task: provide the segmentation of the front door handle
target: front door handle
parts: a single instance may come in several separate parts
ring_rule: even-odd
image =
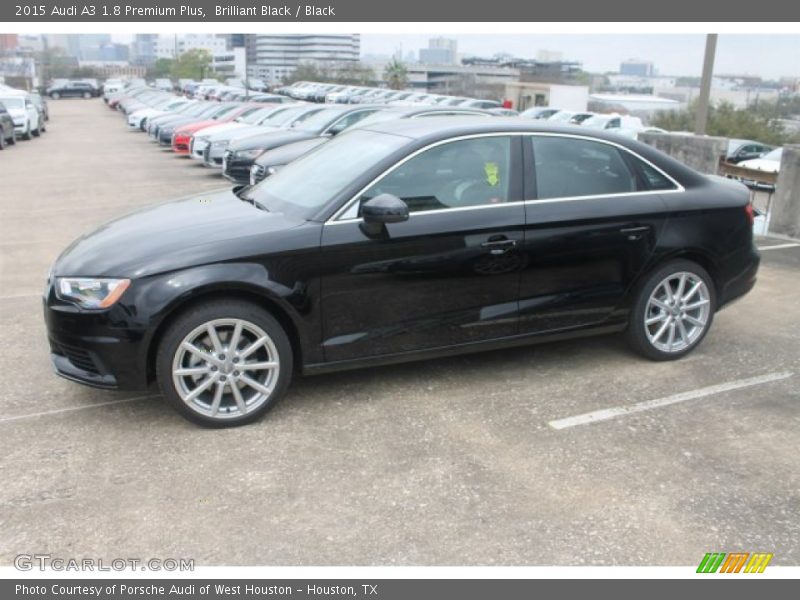
[[[648,232],[650,231],[650,226],[631,226],[629,227],[624,227],[620,229],[620,232],[626,235],[629,241],[634,241],[640,239]]]
[[[516,246],[516,241],[511,239],[499,239],[495,240],[490,240],[482,243],[481,246],[490,249],[490,254],[495,255],[502,255],[512,248]]]

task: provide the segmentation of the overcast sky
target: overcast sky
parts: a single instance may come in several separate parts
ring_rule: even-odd
[[[564,58],[582,62],[585,70],[594,72],[617,71],[622,60],[634,58],[652,61],[660,75],[701,75],[705,36],[682,34],[544,35],[444,35],[458,40],[458,52],[463,55],[490,56],[501,51],[525,58],[535,58],[537,50],[563,51]],[[800,35],[719,35],[715,65],[715,74],[748,74],[771,78],[786,76],[800,77]],[[404,55],[411,50],[427,47],[428,35],[378,35],[362,34],[362,53],[390,54],[402,44]]]
[[[622,60],[633,58],[653,61],[659,74],[697,76],[701,73],[705,36],[690,34],[649,34],[645,35],[623,34],[593,35],[570,34],[548,35],[535,34],[529,35],[506,34],[502,35],[445,35],[458,40],[458,52],[463,55],[491,56],[497,53],[504,52],[524,58],[535,58],[538,50],[562,51],[565,59],[582,61],[584,69],[593,72],[617,71]],[[800,35],[756,35],[726,34],[719,37],[715,66],[715,74],[748,74],[771,78],[784,76],[800,77]],[[410,35],[362,34],[362,54],[391,54],[402,45],[403,55],[412,49],[418,57],[418,50],[427,46],[430,35]],[[119,42],[130,42],[132,35],[113,35]]]

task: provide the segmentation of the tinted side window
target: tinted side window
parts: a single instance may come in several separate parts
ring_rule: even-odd
[[[431,148],[406,162],[366,190],[360,199],[362,203],[382,193],[390,193],[405,201],[411,212],[447,209],[509,202],[511,138],[507,136],[498,136],[456,141]]]
[[[644,184],[643,190],[670,190],[677,189],[677,186],[663,174],[648,164],[631,155],[629,159],[634,163],[641,173]]]
[[[557,198],[638,192],[637,179],[617,148],[608,144],[583,139],[552,137],[532,137],[537,194],[538,199]]]

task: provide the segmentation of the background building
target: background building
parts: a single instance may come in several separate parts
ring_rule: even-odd
[[[419,54],[419,63],[429,65],[452,65],[457,64],[457,40],[444,38],[441,37],[428,40],[428,48],[420,49]]]
[[[268,84],[276,84],[282,82],[283,78],[289,75],[302,63],[328,63],[357,62],[360,57],[360,34],[322,35],[308,35],[298,34],[286,35],[246,34],[245,39],[249,75],[262,79]]]
[[[630,59],[620,63],[620,74],[641,77],[652,77],[656,74],[653,62],[635,59]]]

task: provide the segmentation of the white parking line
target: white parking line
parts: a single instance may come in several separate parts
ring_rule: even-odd
[[[622,416],[717,394],[725,392],[768,383],[785,379],[790,377],[794,374],[789,371],[783,371],[750,378],[731,381],[657,399],[645,401],[629,405],[599,410],[548,422],[549,427],[560,430],[567,428],[611,419]]]
[[[151,395],[149,396],[141,396],[119,400],[96,403],[84,406],[73,407],[20,415],[0,418],[0,423],[35,418],[76,411],[90,409],[105,406],[128,403],[143,400],[156,398],[159,396]]]
[[[790,248],[796,247],[800,247],[800,243],[783,243],[785,244],[780,244],[764,246],[759,246],[758,249],[759,251]]]

